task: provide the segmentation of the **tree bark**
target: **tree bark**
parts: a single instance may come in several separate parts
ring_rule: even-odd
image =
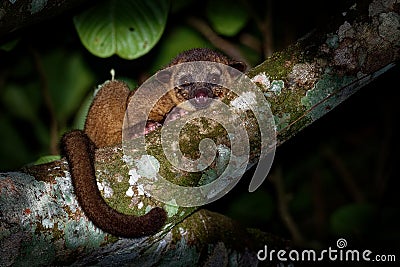
[[[49,164],[28,167],[22,172],[0,173],[0,266],[29,263],[35,265],[63,264],[86,265],[103,265],[143,263],[148,265],[177,262],[187,258],[188,264],[245,263],[252,265],[257,262],[256,253],[266,244],[285,249],[286,243],[269,235],[240,228],[228,218],[202,210],[195,212],[195,208],[177,207],[156,203],[167,210],[169,219],[165,227],[156,235],[140,239],[123,239],[110,236],[93,226],[82,212],[74,196],[67,165],[63,159]],[[284,51],[276,53],[260,65],[250,70],[248,74],[260,88],[268,100],[275,119],[278,136],[278,145],[284,142],[328,112],[370,82],[394,66],[400,57],[400,2],[396,0],[374,0],[367,3],[358,2],[324,29],[309,34]],[[152,199],[137,194],[127,200],[125,195],[128,188],[129,172],[124,161],[121,147],[98,149],[96,156],[98,180],[104,193],[110,188],[113,193],[105,199],[121,211],[142,214],[146,210],[138,207],[137,203],[154,203]],[[167,166],[167,172],[173,177],[179,176],[190,184],[194,178]],[[152,150],[162,154],[153,138],[159,138],[160,130],[149,135]],[[251,146],[250,160],[255,164],[257,160],[259,147]],[[250,135],[251,143],[258,143],[257,134]],[[255,125],[252,132],[258,132]]]
[[[26,0],[6,0],[1,2],[0,7],[0,39],[8,34],[12,33],[22,28],[53,17],[65,12],[83,3],[85,1],[73,0],[32,1]]]

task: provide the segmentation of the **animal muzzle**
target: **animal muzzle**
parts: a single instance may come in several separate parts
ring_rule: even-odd
[[[212,90],[204,86],[199,86],[191,90],[190,99],[190,103],[195,107],[201,109],[203,109],[209,106],[213,97],[213,93]]]

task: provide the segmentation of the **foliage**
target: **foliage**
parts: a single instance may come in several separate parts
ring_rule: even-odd
[[[210,23],[216,32],[222,35],[229,36],[234,36],[239,33],[247,23],[249,18],[249,15],[244,6],[242,2],[238,1],[231,1],[225,0],[213,1],[209,0],[207,3],[206,10],[207,18],[209,19]],[[225,12],[228,5],[230,7],[229,12]]]
[[[113,0],[101,2],[90,9],[74,17],[74,22],[81,41],[88,50],[95,55],[101,57],[108,57],[114,54],[126,59],[134,59],[139,57],[148,52],[158,41],[164,29],[166,22],[168,10],[168,0],[160,0],[148,1],[142,0],[118,1]]]
[[[312,2],[311,7],[304,2],[302,12],[297,12],[297,5],[291,8],[280,6],[283,11],[279,14],[279,7],[275,7],[274,12],[266,10],[267,5],[258,1],[218,1],[180,0],[171,1],[169,11],[167,0],[148,1],[142,0],[119,1],[106,0],[78,13],[33,26],[29,31],[22,32],[17,41],[4,43],[0,52],[0,171],[19,168],[42,157],[40,162],[53,159],[59,152],[56,145],[62,133],[69,129],[83,127],[84,118],[97,85],[111,78],[109,71],[115,69],[117,78],[127,80],[131,84],[138,84],[165,64],[179,52],[194,47],[213,47],[224,49],[214,38],[222,38],[233,45],[253,67],[264,59],[263,49],[266,41],[274,43],[277,50],[312,29],[298,29],[298,22],[307,19],[303,25],[311,22],[318,4],[338,8],[338,3]],[[391,234],[399,213],[392,201],[379,213],[378,203],[386,203],[384,198],[391,175],[379,165],[381,160],[387,160],[387,154],[380,154],[380,150],[389,149],[381,141],[379,120],[391,113],[390,107],[382,112],[380,117],[358,124],[352,122],[358,118],[347,114],[353,112],[349,105],[346,111],[325,119],[325,124],[312,130],[284,145],[275,161],[283,170],[282,174],[290,200],[289,207],[303,234],[310,240],[330,241],[343,235],[356,238],[361,242],[369,237],[371,218],[375,218],[373,222],[375,237],[381,236],[380,242],[391,242],[400,238]],[[252,195],[238,187],[229,197],[209,207],[224,212],[250,226],[259,227],[290,238],[290,234],[279,217],[277,198],[272,184],[266,182],[263,189]],[[361,201],[345,190],[349,189],[337,177],[348,178],[325,152],[327,148],[334,151],[334,158],[339,158],[352,174],[356,187],[364,195]],[[266,15],[274,13],[275,29],[270,29],[278,39],[265,40]],[[291,21],[295,26],[288,30],[286,19],[289,13],[297,15]],[[360,106],[359,116],[374,116],[374,112],[363,115],[363,109],[374,110],[366,106]],[[385,129],[387,136],[393,130],[388,123]],[[364,166],[375,166],[375,175]],[[211,29],[211,36],[205,33],[203,25]],[[389,200],[393,198],[393,192],[389,191]],[[385,178],[380,185],[379,175]],[[201,22],[193,25],[193,18]],[[382,191],[376,192],[375,188],[380,186]]]

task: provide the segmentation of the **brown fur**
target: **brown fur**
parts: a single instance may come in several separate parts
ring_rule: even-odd
[[[123,121],[128,102],[132,94],[125,83],[118,81],[109,81],[103,85],[95,97],[87,116],[84,131],[75,130],[65,134],[60,142],[68,162],[76,196],[86,216],[98,227],[112,235],[126,237],[139,237],[154,234],[163,226],[167,218],[166,212],[161,208],[155,207],[146,215],[137,217],[123,214],[111,208],[103,199],[97,187],[94,164],[94,158],[95,148],[115,145],[122,142],[122,129]],[[185,62],[198,61],[210,61],[222,63],[236,68],[243,72],[245,64],[230,60],[217,52],[207,49],[194,49],[182,53],[172,60],[169,66]],[[166,115],[175,106],[187,99],[175,89],[170,91],[158,101],[156,105],[150,113],[149,120],[157,122],[162,122]]]
[[[120,81],[112,80],[114,81],[108,81],[100,87],[101,88],[96,95],[94,100],[89,110],[85,124],[84,131],[94,143],[98,147],[103,147],[115,145],[121,143],[122,128],[124,116],[127,106],[127,101],[130,91],[127,85]]]

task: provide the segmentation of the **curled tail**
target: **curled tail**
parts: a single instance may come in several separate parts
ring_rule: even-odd
[[[62,138],[61,145],[67,159],[69,166],[73,185],[78,201],[86,216],[98,227],[104,231],[115,236],[128,237],[132,238],[146,236],[154,234],[164,225],[167,215],[163,209],[158,207],[154,208],[149,212],[142,216],[136,216],[123,214],[112,208],[105,202],[98,189],[95,174],[94,162],[95,152],[95,145],[83,131],[79,130],[75,130],[65,134]]]

